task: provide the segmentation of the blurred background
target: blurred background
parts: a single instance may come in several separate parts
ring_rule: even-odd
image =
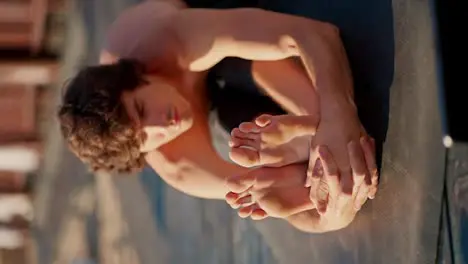
[[[55,96],[55,86],[59,79],[59,71],[64,44],[66,17],[66,5],[64,0],[1,0],[0,5],[0,156],[0,263],[29,263],[33,258],[33,252],[32,233],[29,227],[33,218],[33,192],[38,173],[45,155],[45,150],[47,131],[50,125],[52,106]]]
[[[201,200],[187,196],[169,187],[150,168],[137,175],[92,175],[64,146],[54,115],[61,98],[63,84],[83,66],[96,63],[107,27],[123,9],[142,0],[0,0],[0,264],[160,264],[288,264],[315,263],[319,264],[368,263],[452,263],[454,259],[462,260],[461,247],[451,241],[468,241],[456,231],[464,221],[458,216],[467,203],[468,147],[464,144],[448,155],[441,141],[443,137],[440,92],[437,88],[434,39],[429,1],[407,0],[312,1],[306,0],[189,0],[191,7],[226,8],[259,4],[276,11],[329,19],[339,25],[355,53],[350,58],[358,62],[355,74],[360,80],[361,88],[356,90],[360,112],[370,116],[380,108],[384,108],[384,125],[365,115],[360,119],[385,131],[379,194],[376,199],[366,204],[349,228],[326,234],[306,234],[296,230],[283,221],[273,219],[257,222],[241,219],[222,201]],[[453,175],[454,183],[445,183],[446,171]],[[448,194],[449,202],[443,203],[443,193]],[[450,205],[450,199],[456,199],[455,206]],[[352,30],[360,33],[346,34]],[[366,56],[360,54],[364,49]]]
[[[95,63],[107,27],[124,8],[140,1],[136,0],[88,0],[78,1],[56,0],[0,0],[0,225],[0,264],[50,263],[107,263],[111,264],[164,263],[231,263],[235,259],[232,254],[234,244],[239,244],[241,252],[236,258],[238,263],[255,263],[264,259],[269,264],[271,256],[267,247],[262,245],[258,231],[249,227],[250,223],[239,219],[231,209],[222,202],[203,201],[186,196],[166,187],[152,170],[147,169],[140,175],[119,175],[113,178],[109,175],[93,175],[64,147],[55,117],[62,92],[63,83],[84,65]],[[166,208],[178,206],[176,211],[167,213]],[[239,231],[234,237],[233,224]]]

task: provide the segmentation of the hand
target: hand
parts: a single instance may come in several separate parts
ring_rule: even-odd
[[[330,183],[329,181],[335,178],[324,175],[323,166],[324,160],[328,161],[329,167],[333,168],[333,173],[340,175],[340,184],[341,192],[345,194],[350,194],[347,190],[352,189],[352,194],[356,194],[359,198],[355,206],[358,210],[367,198],[373,199],[377,193],[378,175],[375,163],[375,142],[372,138],[362,137],[359,142],[353,141],[347,144],[347,152],[349,155],[351,168],[349,173],[352,175],[352,186],[345,186],[342,181],[343,177],[338,168],[335,161],[328,148],[323,146],[318,148],[320,157],[315,164],[309,163],[308,175],[309,177],[308,182],[311,183],[310,199],[316,206],[319,212],[325,212],[327,204],[327,197]],[[363,201],[361,204],[359,201]]]
[[[264,167],[251,170],[245,174],[233,176],[227,179],[227,185],[230,191],[226,196],[227,203],[234,209],[239,209],[238,214],[242,217],[251,217],[255,220],[259,220],[269,216],[280,218],[286,218],[292,215],[311,210],[315,208],[315,204],[309,196],[313,191],[303,186],[306,174],[307,164],[294,164],[277,168],[272,168]],[[364,151],[365,161],[361,156],[361,147],[356,148],[356,144],[350,143],[349,154],[352,161],[352,167],[358,179],[366,178],[361,176],[362,167],[369,161],[368,171],[375,173],[371,174],[364,174],[368,176],[372,175],[371,183],[370,187],[361,181],[356,180],[355,193],[359,193],[356,203],[362,206],[363,202],[362,199],[368,196],[374,196],[377,189],[377,176],[376,171],[372,165],[375,164],[374,153],[371,141],[363,140],[361,146]],[[330,168],[336,167],[330,153],[330,155],[319,159],[320,164],[324,163]],[[318,204],[326,207],[320,211],[326,213],[328,204],[328,197],[335,198],[336,192],[333,197],[327,193],[326,199]],[[328,175],[323,176],[323,170],[319,175],[327,184],[327,179],[332,177]],[[328,151],[327,147],[319,147],[324,149]],[[329,151],[322,154],[329,154]]]
[[[345,187],[340,183],[341,177],[339,169],[334,159],[329,150],[326,146],[318,146],[319,160],[314,170],[317,174],[324,172],[318,189],[311,189],[310,194],[311,200],[319,198],[318,202],[313,203],[318,205],[317,210],[321,216],[320,219],[321,225],[330,228],[341,228],[348,225],[354,218],[355,215],[366,201],[368,196],[374,197],[377,190],[377,182],[378,176],[374,166],[375,162],[375,154],[372,141],[367,138],[361,138],[360,142],[353,141],[347,144],[348,149],[347,153],[349,154],[354,185],[351,194],[345,192]]]
[[[353,186],[353,176],[351,170],[350,155],[349,157],[347,146],[349,142],[359,142],[360,138],[367,135],[358,118],[356,109],[354,105],[351,101],[344,100],[339,103],[323,107],[321,118],[316,134],[312,140],[311,146],[311,150],[309,158],[309,165],[308,176],[306,186],[310,186],[313,189],[318,189],[319,179],[313,177],[312,173],[315,165],[319,158],[318,145],[324,145],[330,151],[336,163],[337,169],[341,176],[340,182],[343,187],[343,192],[351,194]],[[362,157],[362,152],[357,152],[356,154],[363,164]],[[370,162],[369,166],[375,167],[375,160]],[[312,201],[317,201],[317,197],[312,197]],[[366,179],[371,179],[367,177]]]
[[[305,37],[302,49],[302,58],[310,77],[314,84],[318,95],[320,99],[320,121],[315,136],[312,141],[312,150],[309,157],[310,168],[313,168],[319,156],[317,146],[320,145],[325,145],[332,154],[334,158],[341,176],[341,183],[344,187],[344,192],[351,194],[353,185],[351,171],[351,165],[347,150],[347,144],[352,141],[358,142],[361,136],[368,136],[360,122],[354,102],[353,81],[351,72],[344,48],[338,30],[332,30],[327,34],[323,34],[321,39],[320,52],[315,60],[311,60],[313,52],[306,43],[312,43],[306,39],[311,37]],[[309,171],[306,186],[311,186],[316,190],[318,182],[312,182]],[[321,60],[317,61],[320,56]]]

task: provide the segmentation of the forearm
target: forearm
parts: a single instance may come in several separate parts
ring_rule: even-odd
[[[293,37],[297,50],[306,71],[321,101],[325,101],[329,103],[336,102],[343,103],[343,101],[353,102],[353,83],[352,76],[345,50],[340,37],[338,29],[332,25],[324,23],[320,24],[310,23],[307,30],[305,25],[303,29],[296,31]]]
[[[276,61],[254,61],[252,64],[252,73],[254,81],[275,101],[288,112],[295,115],[310,115],[319,116],[320,114],[318,97],[310,79],[301,65],[293,58]]]
[[[178,176],[176,181],[170,184],[175,188],[189,195],[200,198],[211,199],[225,199],[225,196],[229,191],[226,186],[225,179],[231,176],[243,173],[247,169],[222,161],[221,161],[216,164],[206,165],[208,164],[196,164],[196,166],[186,166],[178,171]]]
[[[244,173],[247,169],[224,160],[220,157],[212,146],[208,129],[203,126],[195,125],[191,129],[174,140],[160,147],[157,151],[153,151],[147,154],[146,159],[149,165],[171,186],[189,195],[201,198],[214,199],[223,199],[228,191],[225,183],[225,179],[231,176]]]
[[[162,147],[164,153],[153,152],[147,158],[150,164],[161,177],[165,181],[174,188],[187,194],[195,197],[209,199],[224,199],[226,195],[229,191],[226,185],[226,179],[231,176],[244,174],[248,169],[226,161],[221,158],[208,144],[203,142],[203,139],[199,138],[198,142],[202,142],[205,144],[199,144],[194,141],[192,147],[188,147],[181,142],[179,148],[174,148],[169,149]]]

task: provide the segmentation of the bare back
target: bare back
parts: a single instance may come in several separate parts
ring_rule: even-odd
[[[143,3],[130,8],[123,12],[113,24],[109,28],[104,47],[101,63],[106,63],[109,59],[109,54],[117,58],[126,58],[135,59],[150,66],[155,60],[159,61],[165,57],[170,47],[171,40],[167,25],[171,20],[168,18],[179,10],[173,3],[165,1],[147,1]]]

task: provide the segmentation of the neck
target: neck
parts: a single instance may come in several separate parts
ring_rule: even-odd
[[[179,91],[190,103],[194,109],[199,109],[200,113],[204,113],[209,110],[207,102],[206,88],[207,88],[206,82],[207,72],[187,72],[182,79],[181,85],[177,86]]]

